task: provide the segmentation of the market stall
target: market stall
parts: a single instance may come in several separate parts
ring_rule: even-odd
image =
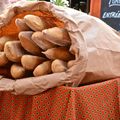
[[[118,120],[120,117],[119,115],[120,111],[120,66],[119,68],[120,63],[119,59],[120,49],[119,44],[120,38],[118,32],[114,30],[103,22],[97,18],[88,15],[79,11],[74,10],[69,8],[59,7],[49,3],[43,2],[38,2],[32,3],[21,5],[20,3],[15,5],[10,8],[8,12],[4,13],[0,18],[0,37],[5,39],[6,36],[12,37],[12,39],[18,39],[18,41],[15,41],[10,44],[11,41],[5,43],[3,47],[1,47],[2,52],[4,52],[7,57],[8,61],[6,60],[4,63],[6,66],[6,61],[9,62],[10,66],[8,66],[7,71],[10,67],[10,71],[4,72],[2,68],[0,72],[5,76],[0,76],[0,120],[33,120],[37,119],[44,120],[58,120],[81,120],[98,119],[105,120],[109,119]],[[35,65],[33,60],[29,65],[30,58],[38,58],[41,54],[41,50],[43,54],[49,48],[45,44],[41,43],[35,39],[36,32],[39,33],[43,33],[50,43],[53,39],[57,47],[61,45],[64,49],[66,46],[67,51],[62,57],[58,57],[65,62],[57,61],[59,66],[63,65],[62,67],[56,70],[54,66],[50,72],[48,71],[41,75],[41,71],[38,75],[38,72],[34,72],[37,66],[42,64],[42,62],[46,62],[46,59],[53,63],[54,57],[50,57],[44,55],[45,59],[39,59],[42,60]],[[33,21],[41,20],[43,24],[45,19],[46,21],[41,27],[36,26]],[[51,29],[53,30],[52,33],[56,33],[56,36],[51,36]],[[18,74],[19,72],[16,67],[22,71],[22,74]],[[51,63],[49,66],[45,64],[47,66],[43,68],[51,68]],[[52,49],[54,45],[53,43],[49,45]],[[72,57],[72,64],[68,64]],[[34,40],[34,45],[29,42]],[[32,49],[28,49],[30,44],[32,47]],[[50,27],[46,29],[45,24]],[[27,62],[23,60],[28,57]],[[28,74],[23,74],[27,70]],[[56,54],[57,57],[62,54]],[[33,57],[32,55],[36,55],[38,57]],[[26,56],[25,56],[24,53],[30,56]],[[8,72],[11,74],[8,77]],[[59,32],[61,36],[57,35]],[[60,38],[56,40],[55,37]],[[52,25],[48,24],[52,22]],[[23,23],[20,26],[19,23]],[[56,29],[54,29],[54,24]],[[3,54],[1,54],[3,59]],[[5,71],[6,67],[4,65]],[[67,65],[64,63],[67,62]],[[29,64],[27,67],[26,64]],[[17,57],[17,55],[21,55]]]

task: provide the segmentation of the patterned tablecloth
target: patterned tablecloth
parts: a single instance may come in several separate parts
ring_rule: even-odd
[[[105,82],[89,85],[75,88],[67,87],[63,86],[49,90],[41,94],[33,96],[15,96],[11,94],[8,92],[1,92],[0,95],[0,120],[119,120],[120,118],[120,79],[113,79],[115,80],[110,80]]]

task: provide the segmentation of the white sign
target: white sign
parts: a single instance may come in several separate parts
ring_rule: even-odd
[[[109,7],[116,6],[120,6],[120,0],[109,0]]]
[[[115,12],[113,11],[111,12],[104,12],[102,16],[102,18],[119,18],[120,20],[120,11]]]

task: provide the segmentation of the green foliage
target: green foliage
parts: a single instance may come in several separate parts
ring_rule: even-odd
[[[64,6],[64,2],[61,0],[56,0],[54,4],[58,5],[59,6]]]
[[[56,5],[61,6],[69,6],[69,4],[68,0],[51,0],[49,1]]]

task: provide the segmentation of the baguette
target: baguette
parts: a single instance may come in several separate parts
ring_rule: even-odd
[[[4,50],[4,46],[7,41],[13,41],[13,39],[12,38],[7,36],[4,36],[0,38],[0,51],[3,51]]]
[[[71,40],[67,31],[68,30],[66,30],[62,28],[57,27],[53,27],[53,28],[46,29],[42,31],[43,33],[43,35],[44,39],[48,40],[48,41],[60,46],[67,46],[71,44]]]
[[[5,66],[9,61],[4,52],[0,52],[0,67],[3,66]]]
[[[70,60],[69,62],[68,60],[67,67],[69,68],[73,66],[75,62],[75,60]]]
[[[55,27],[56,25],[53,21],[47,20],[46,19],[46,18],[34,15],[26,15],[24,18],[25,23],[34,31],[41,31],[48,28]]]
[[[46,55],[46,57],[52,60],[59,59],[63,60],[64,61],[68,61],[74,59],[74,56],[69,52],[67,48],[63,47],[59,47],[57,48],[53,48],[46,50],[48,51],[42,52],[42,53]]]
[[[25,19],[21,19],[17,18],[15,21],[15,23],[19,31],[30,31],[31,30],[27,25],[24,20]]]
[[[55,44],[52,43],[48,41],[43,38],[43,33],[41,32],[35,32],[34,34],[33,32],[32,39],[38,46],[44,50],[45,50],[55,47]]]
[[[36,67],[33,72],[33,74],[35,77],[45,75],[51,73],[51,61],[46,61]]]
[[[13,64],[11,67],[10,72],[12,77],[16,79],[23,78],[24,77],[26,72],[25,68],[18,64]]]
[[[64,72],[67,70],[67,63],[61,60],[57,59],[53,61],[51,66],[52,70],[53,73]]]
[[[40,64],[44,61],[45,61],[45,58],[31,55],[24,55],[23,57],[22,55],[21,62],[22,66],[27,70],[33,70]]]
[[[32,31],[26,31],[24,32],[20,32],[19,34],[19,38],[22,46],[25,50],[34,55],[40,55],[41,53],[41,49],[36,45],[34,41],[33,42],[31,38],[33,33]]]
[[[24,18],[25,23],[33,30],[36,31],[42,31],[42,30],[47,28],[47,26],[44,20],[41,18],[37,16],[33,15],[26,15]]]
[[[20,41],[10,41],[6,43],[4,49],[5,54],[8,59],[13,62],[20,62],[21,61],[21,57],[25,54],[25,51],[22,47]]]

